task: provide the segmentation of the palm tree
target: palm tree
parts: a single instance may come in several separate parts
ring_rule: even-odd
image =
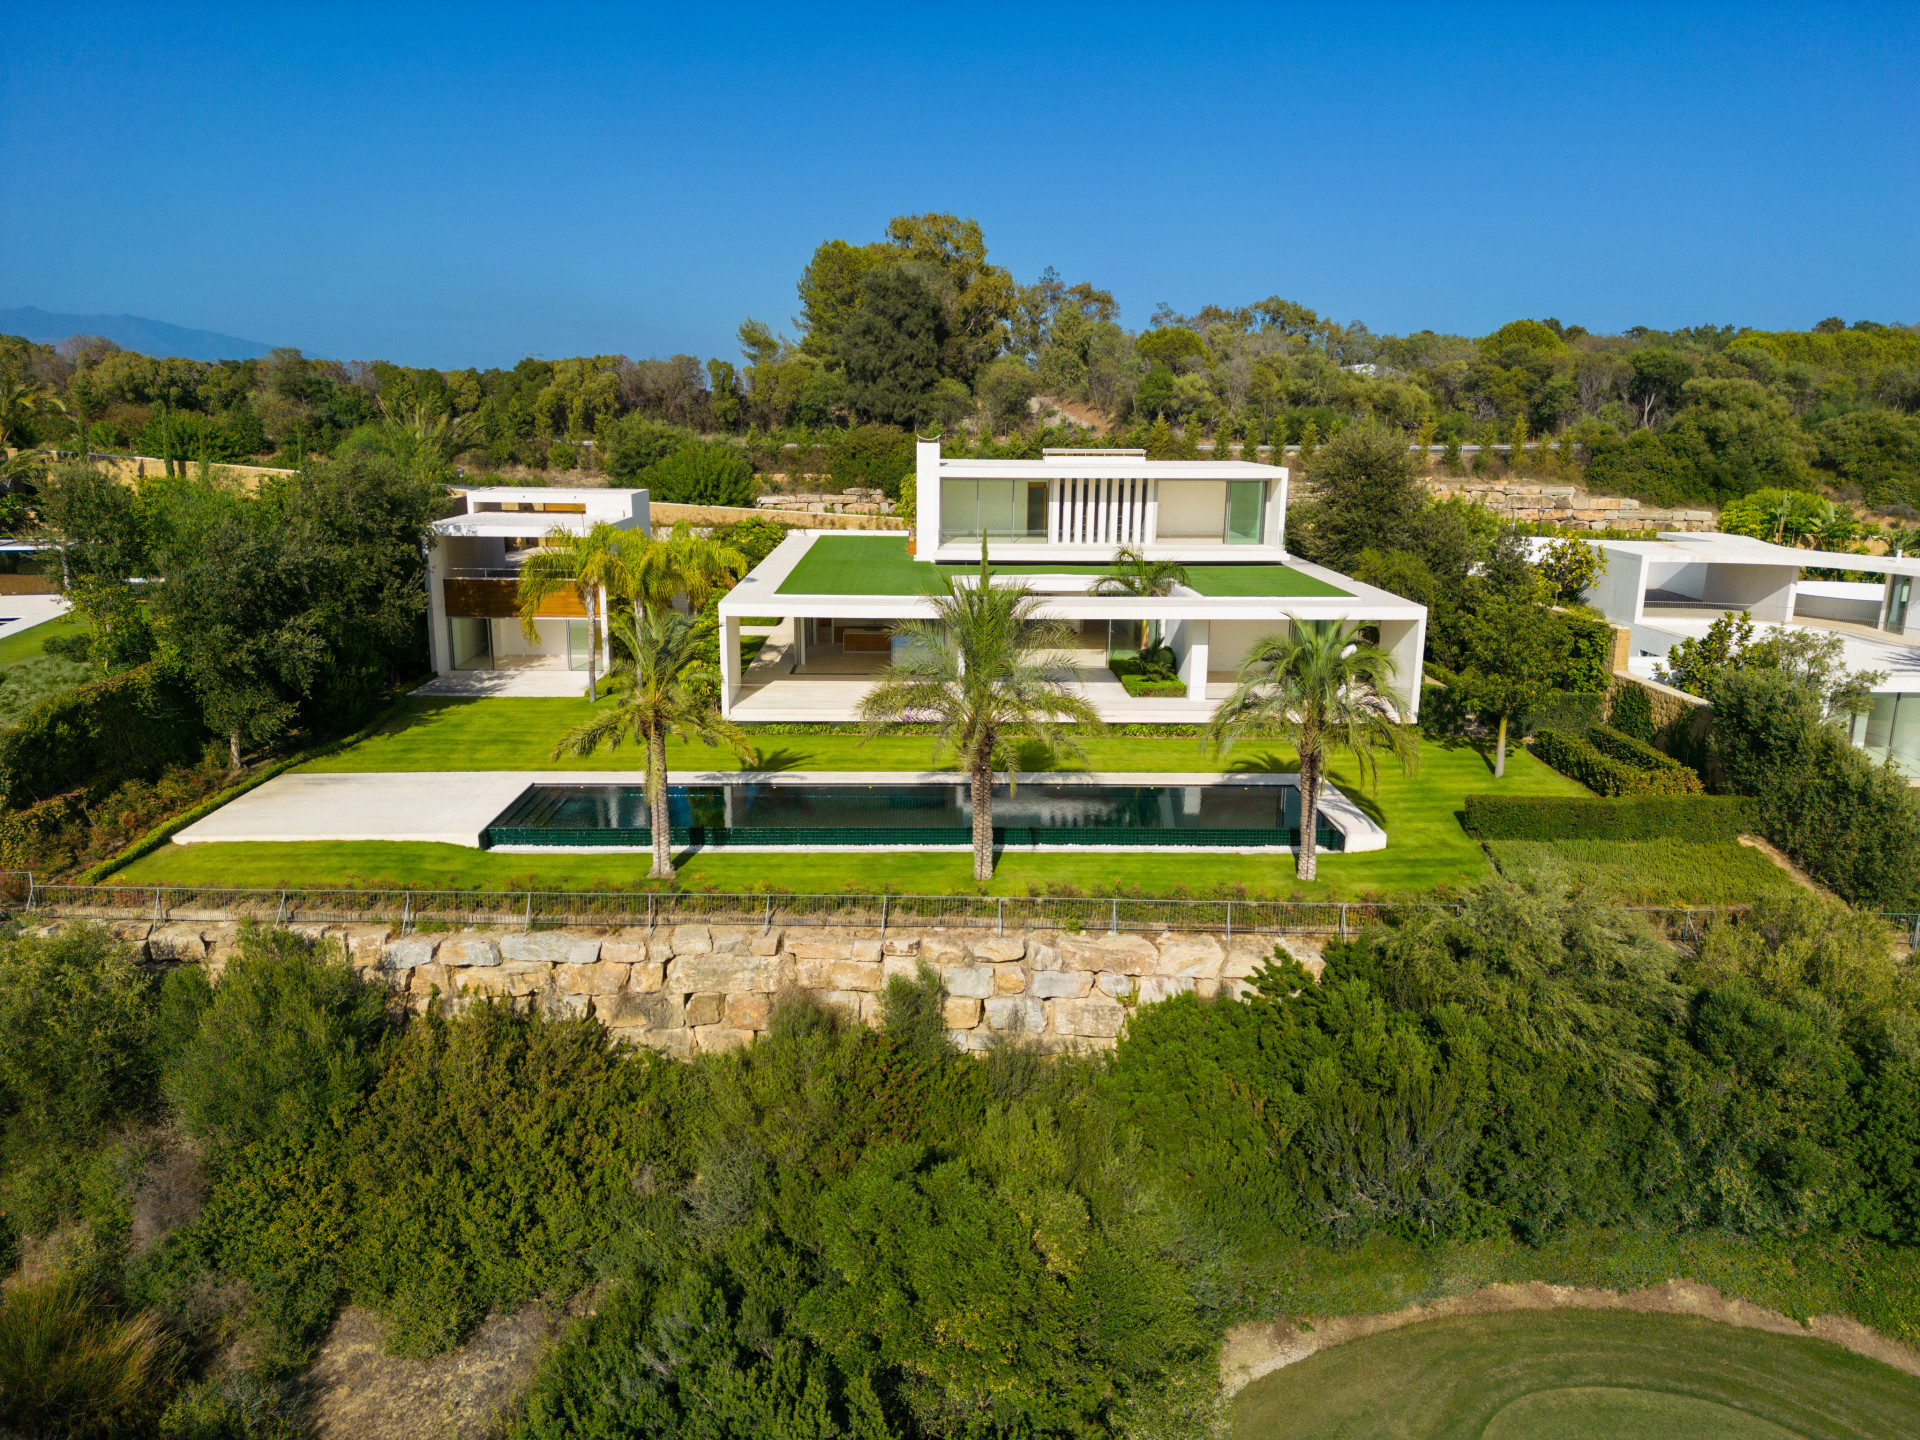
[[[613,677],[617,686],[614,702],[566,735],[553,747],[552,758],[590,755],[603,746],[616,750],[629,737],[646,748],[645,792],[649,803],[652,858],[649,879],[673,880],[666,743],[670,735],[701,739],[707,745],[726,744],[745,760],[754,755],[747,735],[713,709],[707,697],[713,682],[712,667],[700,660],[701,639],[696,621],[670,609],[638,616],[633,633],[634,659],[616,665]]]
[[[1266,636],[1256,641],[1240,671],[1234,692],[1218,708],[1209,726],[1209,738],[1222,755],[1243,735],[1267,735],[1292,739],[1299,753],[1301,842],[1297,848],[1296,875],[1301,881],[1313,881],[1317,869],[1314,839],[1328,754],[1345,750],[1361,767],[1363,783],[1377,783],[1379,757],[1383,752],[1396,757],[1409,775],[1417,768],[1418,747],[1411,730],[1399,723],[1401,702],[1389,685],[1398,668],[1389,654],[1359,636],[1358,627],[1338,621],[1295,621],[1286,636]]]
[[[686,594],[691,612],[698,615],[715,592],[731,589],[751,568],[748,558],[734,546],[695,535],[687,521],[679,521],[665,539],[651,538],[627,531],[623,541],[635,608],[662,609],[670,607],[676,594]]]
[[[1041,599],[1023,584],[994,584],[984,545],[977,582],[931,597],[935,618],[903,621],[892,632],[909,640],[904,654],[861,702],[860,715],[869,736],[915,722],[935,725],[935,755],[947,749],[970,777],[975,881],[989,881],[993,867],[991,792],[995,768],[1006,770],[1011,788],[1017,767],[1008,741],[1030,737],[1054,751],[1076,756],[1082,752],[1070,736],[1057,728],[1062,721],[1099,725],[1093,706],[1052,672],[1059,653],[1072,643],[1069,626],[1038,614]]]
[[[631,580],[621,539],[622,532],[606,522],[596,523],[582,535],[563,527],[552,528],[520,567],[517,600],[524,635],[531,641],[536,635],[535,619],[541,605],[554,594],[571,587],[579,597],[589,622],[589,640],[586,698],[591,701],[597,697],[597,665],[600,631],[599,600],[602,589],[619,596],[628,592]]]
[[[1175,584],[1186,585],[1189,579],[1187,569],[1176,561],[1149,560],[1140,552],[1131,548],[1122,548],[1110,571],[1093,585],[1091,593],[1098,595],[1162,597],[1172,595]],[[1143,621],[1140,648],[1143,654],[1159,640],[1157,622]]]

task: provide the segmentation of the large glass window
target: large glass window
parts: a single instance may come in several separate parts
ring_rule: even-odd
[[[567,621],[568,665],[569,670],[582,671],[588,669],[593,650],[592,630],[588,621],[583,619]]]
[[[1229,481],[1227,504],[1225,542],[1231,544],[1258,544],[1262,541],[1265,503],[1265,483],[1257,480],[1245,481]]]
[[[1909,575],[1892,577],[1885,629],[1895,633],[1903,633],[1912,598],[1913,580]]]
[[[1045,541],[1047,533],[1047,486],[1045,481],[943,479],[941,491],[941,538],[943,542],[984,537],[990,540],[1022,542]]]

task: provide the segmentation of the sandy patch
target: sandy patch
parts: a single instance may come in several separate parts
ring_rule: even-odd
[[[1658,1286],[1630,1292],[1544,1284],[1498,1285],[1385,1314],[1342,1316],[1315,1321],[1306,1329],[1282,1321],[1238,1326],[1224,1338],[1220,1359],[1222,1390],[1229,1396],[1258,1378],[1335,1345],[1438,1318],[1560,1308],[1574,1308],[1686,1315],[1779,1334],[1817,1337],[1920,1377],[1920,1351],[1891,1339],[1846,1316],[1817,1315],[1804,1325],[1783,1313],[1726,1296],[1713,1287],[1687,1280],[1670,1280]]]

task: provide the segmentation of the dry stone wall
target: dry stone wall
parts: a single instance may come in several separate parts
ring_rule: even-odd
[[[680,1058],[742,1045],[767,1026],[776,997],[799,992],[868,1024],[879,1024],[882,990],[894,974],[914,978],[923,963],[941,976],[948,1033],[962,1049],[984,1050],[999,1037],[1024,1037],[1046,1051],[1111,1048],[1135,1007],[1189,992],[1202,999],[1242,997],[1252,974],[1274,954],[1275,938],[1187,933],[1154,935],[916,929],[737,928],[695,925],[668,928],[402,933],[389,925],[291,926],[296,931],[340,944],[354,968],[413,1010],[424,1010],[436,993],[457,1005],[481,996],[599,1018],[618,1038]],[[201,963],[217,971],[237,949],[239,927],[230,921],[115,926],[143,961],[162,964]],[[1286,947],[1317,974],[1321,965],[1317,943],[1288,938]]]

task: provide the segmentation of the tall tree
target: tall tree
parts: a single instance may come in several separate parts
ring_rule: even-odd
[[[674,734],[712,746],[724,743],[745,760],[755,753],[744,731],[721,717],[706,698],[713,682],[711,667],[700,662],[701,636],[693,618],[668,609],[643,612],[636,620],[633,637],[634,659],[615,665],[613,703],[562,738],[553,749],[553,757],[591,755],[603,746],[614,750],[631,737],[646,753],[645,792],[649,803],[652,864],[648,879],[674,879],[666,742]]]
[[[602,591],[617,595],[631,594],[632,580],[620,530],[602,521],[581,534],[556,526],[522,565],[518,581],[518,604],[523,632],[530,641],[537,634],[535,622],[541,605],[554,595],[571,588],[579,598],[588,620],[589,634],[586,699],[597,699],[597,664],[601,630],[600,601]]]
[[[1094,707],[1055,674],[1059,654],[1073,643],[1066,624],[1040,615],[1041,598],[1024,585],[997,583],[984,550],[974,583],[951,583],[948,594],[933,597],[934,619],[903,621],[893,631],[909,641],[904,654],[861,702],[860,715],[869,736],[921,722],[934,726],[934,755],[949,751],[970,780],[975,881],[985,883],[993,872],[992,789],[995,768],[1006,771],[1010,788],[1015,782],[1018,760],[1010,742],[1030,738],[1055,751],[1078,756],[1080,747],[1060,726],[1065,722],[1099,725]]]
[[[1306,478],[1323,491],[1312,525],[1313,558],[1346,572],[1364,549],[1417,550],[1417,525],[1428,498],[1404,434],[1387,426],[1368,423],[1349,426],[1320,446],[1306,463]]]
[[[1497,726],[1494,777],[1503,778],[1510,721],[1541,707],[1553,689],[1553,679],[1564,670],[1572,637],[1549,608],[1532,598],[1495,592],[1484,599],[1461,623],[1466,661],[1460,674],[1462,698],[1484,724],[1491,719]]]
[[[905,269],[876,270],[861,281],[859,304],[841,336],[849,403],[860,417],[914,428],[931,414],[933,390],[940,376],[940,354],[948,333],[946,317],[939,300],[922,280]]]
[[[1349,753],[1360,767],[1363,784],[1377,784],[1380,756],[1393,756],[1410,775],[1418,765],[1418,741],[1412,729],[1400,722],[1403,702],[1391,686],[1397,667],[1389,654],[1361,637],[1359,628],[1339,621],[1293,621],[1287,635],[1266,636],[1255,642],[1241,668],[1234,691],[1220,706],[1209,725],[1209,739],[1223,755],[1242,736],[1272,736],[1292,740],[1299,754],[1300,842],[1296,852],[1296,875],[1302,882],[1316,879],[1317,859],[1314,838],[1327,760],[1332,753]]]
[[[1189,577],[1185,566],[1173,561],[1148,559],[1139,551],[1132,548],[1122,548],[1107,574],[1095,582],[1091,593],[1099,595],[1147,597],[1164,597],[1172,594],[1175,586],[1187,584]],[[1145,650],[1158,642],[1160,631],[1157,621],[1143,621],[1141,627],[1141,649]]]

